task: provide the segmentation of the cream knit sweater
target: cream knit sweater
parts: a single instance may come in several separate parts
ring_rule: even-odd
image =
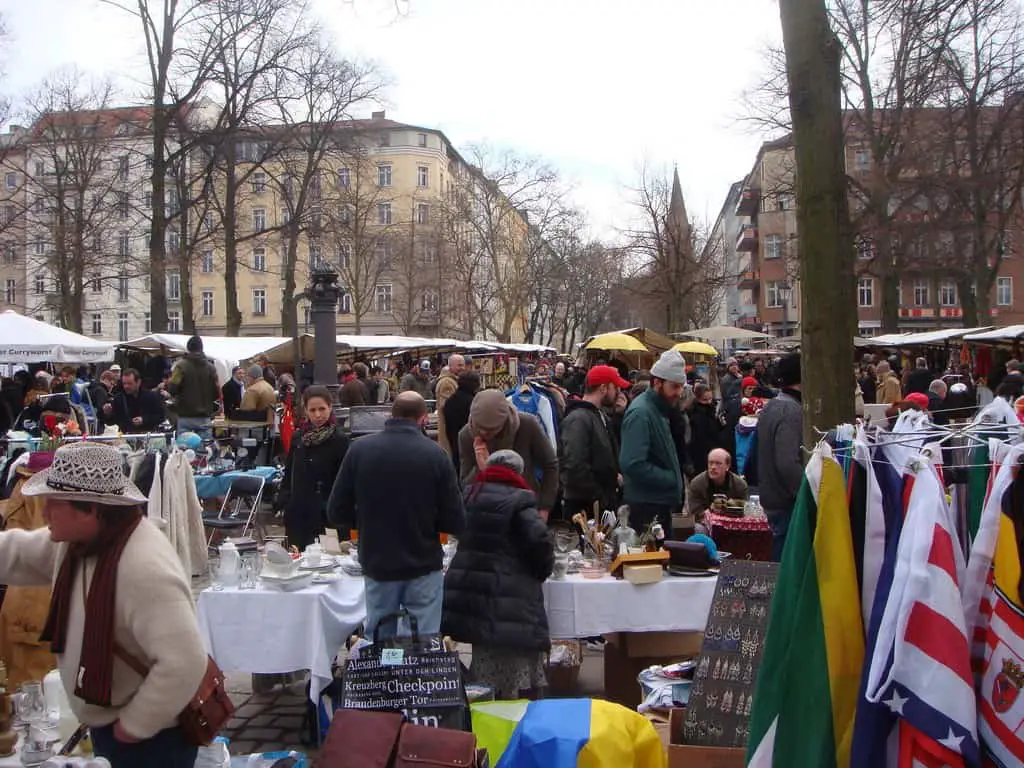
[[[176,724],[178,715],[199,687],[206,668],[206,654],[198,629],[190,587],[180,561],[166,536],[144,517],[127,542],[117,568],[114,638],[126,651],[152,668],[144,680],[117,656],[114,660],[111,708],[90,705],[74,695],[85,623],[85,594],[95,570],[95,558],[89,558],[74,578],[65,653],[57,657],[61,678],[74,714],[85,725],[102,726],[120,720],[126,732],[142,740]],[[13,530],[0,533],[0,582],[19,586],[48,585],[54,580],[67,546],[51,542],[48,528],[33,531]]]

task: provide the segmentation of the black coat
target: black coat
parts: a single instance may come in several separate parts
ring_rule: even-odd
[[[165,410],[163,398],[156,391],[141,389],[134,395],[130,395],[123,391],[113,394],[108,402],[112,405],[112,415],[104,417],[104,423],[109,425],[116,424],[123,434],[152,432],[165,418]],[[141,424],[137,425],[132,422],[135,417],[141,417]]]
[[[224,414],[228,418],[232,418],[235,412],[240,406],[242,398],[242,385],[236,380],[232,378],[221,387]]]
[[[689,454],[694,474],[699,474],[707,470],[707,458],[710,451],[717,448],[728,448],[723,436],[724,426],[718,417],[715,405],[695,402],[687,412],[689,418],[691,435],[689,450]]]
[[[277,506],[285,510],[285,527],[289,542],[301,547],[313,542],[316,536],[324,532],[326,506],[333,485],[349,446],[349,439],[337,430],[332,437],[318,445],[306,446],[297,434],[287,461],[284,474],[277,497]]]
[[[448,436],[454,465],[458,469],[460,465],[460,459],[458,435],[462,428],[468,423],[471,404],[475,396],[475,390],[468,385],[459,384],[454,394],[445,401],[442,413],[445,423],[445,431]]]
[[[595,406],[585,401],[570,401],[559,434],[559,465],[564,499],[587,501],[600,501],[603,509],[614,507],[617,500],[618,482],[618,444],[611,432],[607,417]]]
[[[546,525],[538,515],[534,492],[502,484],[489,482],[468,486],[464,496],[467,513],[466,528],[445,578],[442,630],[458,641],[517,651],[545,651],[551,648],[542,585],[553,569],[553,544]]]

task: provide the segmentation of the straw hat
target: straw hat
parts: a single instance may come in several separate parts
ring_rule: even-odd
[[[34,474],[22,487],[23,497],[40,496],[71,501],[93,502],[119,506],[141,505],[147,503],[147,498],[124,474],[121,452],[114,447],[94,442],[80,442],[61,446],[55,451],[51,466]]]

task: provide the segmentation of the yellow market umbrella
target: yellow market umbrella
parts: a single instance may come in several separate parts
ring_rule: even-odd
[[[698,341],[688,341],[675,344],[673,349],[685,355],[686,353],[713,356],[718,356],[718,350],[710,344]]]
[[[586,344],[585,349],[592,350],[617,351],[649,352],[648,348],[640,341],[634,337],[624,333],[615,332],[596,335],[591,341]]]

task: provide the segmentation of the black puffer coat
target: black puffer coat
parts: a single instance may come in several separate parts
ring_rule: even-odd
[[[458,641],[517,651],[548,651],[550,643],[542,586],[553,569],[553,544],[546,525],[538,515],[534,492],[495,482],[470,484],[465,491],[466,528],[445,579],[442,631]]]
[[[325,509],[337,475],[349,446],[349,439],[338,429],[330,438],[318,445],[305,446],[300,435],[296,434],[276,500],[276,505],[285,511],[285,528],[289,543],[302,549],[314,541],[316,537],[325,531]]]

